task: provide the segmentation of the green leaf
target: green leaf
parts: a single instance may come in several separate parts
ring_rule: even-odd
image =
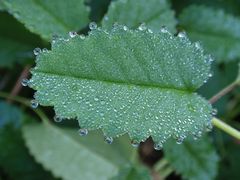
[[[226,13],[222,10],[218,10],[211,8],[203,6],[195,6],[195,5],[186,8],[181,14],[179,18],[181,26],[188,32],[191,39],[197,41],[195,40],[200,40],[205,48],[217,58],[218,62],[223,62],[223,61],[227,62],[235,59],[240,57],[240,30],[239,32],[240,26],[240,19]]]
[[[179,174],[181,174],[184,179],[195,180],[209,180],[214,179],[217,174],[219,157],[218,156],[210,140],[206,135],[205,137],[196,141],[192,139],[187,139],[183,144],[179,145],[172,141],[170,141],[165,145],[164,150],[165,157],[167,158],[170,163]]]
[[[169,2],[166,0],[139,0],[136,4],[136,1],[132,0],[120,0],[112,2],[107,13],[103,19],[102,24],[104,28],[106,28],[110,29],[115,22],[117,22],[121,24],[125,24],[130,27],[132,28],[136,28],[142,23],[146,23],[147,26],[152,30],[156,32],[160,30],[162,26],[166,26],[171,32],[175,32],[176,21],[174,15],[174,11],[171,10]]]
[[[221,158],[222,157],[220,162],[219,173],[216,179],[219,180],[234,179],[238,179],[240,176],[239,165],[240,159],[240,155],[239,150],[240,146],[238,142],[232,141],[234,140],[230,137],[224,134],[221,134],[221,136],[218,136],[218,139],[221,143],[220,145],[219,143],[219,148],[222,150],[223,154],[221,154]],[[224,145],[223,143],[222,145],[223,141],[224,139]],[[223,139],[222,138],[223,136],[225,138]],[[217,133],[221,133],[223,132],[219,132]]]
[[[8,104],[4,102],[0,101],[0,147],[1,151],[0,156],[0,167],[9,177],[13,179],[26,180],[30,180],[34,179],[38,180],[45,179],[49,180],[52,179],[51,174],[43,170],[41,166],[35,162],[33,158],[29,155],[28,151],[24,144],[24,143],[20,129],[20,124],[23,117],[22,113],[14,106]]]
[[[8,68],[12,67],[15,63],[22,64],[26,63],[31,57],[33,59],[32,51],[38,44],[38,47],[41,43],[40,39],[36,36],[33,35],[26,30],[23,25],[16,21],[15,19],[5,12],[0,12],[0,27],[1,25],[0,32],[0,67],[8,67]]]
[[[88,22],[88,14],[89,10],[84,4],[84,0],[67,0],[69,1],[61,0],[56,1],[42,0],[5,0],[4,3],[10,13],[27,27],[30,31],[39,35],[46,40],[50,40],[53,34],[62,35],[70,31],[77,31],[86,26]]]
[[[29,124],[24,126],[23,132],[26,143],[31,153],[45,168],[50,170],[55,176],[66,180],[70,180],[78,178],[83,179],[97,179],[101,180],[110,178],[117,175],[120,169],[125,166],[129,166],[129,156],[131,148],[123,138],[119,139],[119,141],[111,145],[104,143],[103,138],[99,133],[91,132],[88,138],[79,137],[77,131],[70,129],[61,129],[49,124]]]
[[[51,51],[40,53],[36,60],[37,64],[32,73],[32,78],[29,84],[33,89],[37,90],[35,95],[36,99],[41,105],[48,106],[54,106],[57,116],[64,118],[77,118],[81,127],[90,130],[101,128],[106,136],[113,137],[128,133],[135,143],[146,140],[150,135],[156,143],[162,143],[171,136],[182,138],[190,134],[194,135],[203,130],[209,125],[211,117],[211,105],[203,98],[193,92],[199,87],[208,79],[211,61],[210,57],[203,54],[203,50],[193,44],[192,45],[186,37],[175,37],[165,31],[154,34],[148,31],[132,30],[125,31],[123,26],[119,26],[110,31],[101,30],[100,28],[93,29],[88,37],[77,36],[66,40],[60,40],[54,43]]]
[[[3,3],[3,0],[0,0],[0,11],[6,10],[5,9],[5,7]]]

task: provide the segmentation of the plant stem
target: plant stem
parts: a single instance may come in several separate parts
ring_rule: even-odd
[[[162,171],[160,175],[162,179],[166,179],[166,177],[167,177],[175,170],[171,167],[167,167],[164,171]]]
[[[11,94],[2,92],[0,90],[0,97],[3,98],[15,101],[20,103],[32,109],[40,118],[44,123],[49,123],[49,119],[48,118],[42,110],[38,108],[39,109],[33,109],[30,107],[30,103],[29,100],[18,96],[11,96]]]
[[[212,120],[212,124],[220,129],[224,131],[230,135],[234,137],[239,140],[240,140],[240,132],[227,124],[220,120],[214,117]]]
[[[131,164],[137,164],[138,160],[138,148],[132,148],[131,159],[129,160],[133,163]]]
[[[223,89],[211,98],[210,98],[209,102],[212,104],[219,100],[219,99],[225,95],[230,92],[239,85],[239,82],[237,81],[235,81]]]
[[[27,77],[29,74],[29,72],[30,66],[26,66],[23,70],[20,76],[15,84],[15,85],[11,92],[11,96],[15,96],[19,93],[22,88],[22,87],[21,83],[22,79],[27,78]]]
[[[159,171],[165,167],[167,164],[168,166],[168,161],[164,158],[161,159],[161,160],[157,162],[158,163],[154,166],[154,170],[156,171]]]

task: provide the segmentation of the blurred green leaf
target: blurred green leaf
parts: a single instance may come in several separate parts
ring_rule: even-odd
[[[90,15],[90,19],[93,21],[97,22],[101,21],[101,20],[106,12],[111,1],[112,0],[87,0],[86,3],[90,8],[91,10]]]
[[[110,179],[113,180],[150,180],[152,179],[150,174],[150,170],[145,167],[141,166],[136,166],[138,167],[125,167],[121,169],[118,175]]]
[[[3,3],[3,0],[0,0],[0,11],[6,10],[5,9],[5,7]]]
[[[171,165],[173,166],[177,173],[181,174],[184,179],[195,180],[210,180],[214,179],[217,174],[219,157],[218,156],[210,140],[207,136],[205,136],[200,138],[200,139],[195,141],[191,139],[188,139],[185,141],[180,145],[173,141],[169,141],[165,146],[164,148],[164,152],[165,156]]]
[[[44,179],[48,180],[53,179],[50,173],[44,171],[42,167],[36,163],[32,157],[28,153],[28,151],[24,144],[20,128],[21,121],[23,117],[22,113],[15,107],[4,102],[0,101],[0,147],[1,151],[0,156],[0,166],[9,177],[13,179],[24,180],[40,180]]]
[[[5,0],[4,3],[10,13],[27,27],[30,31],[39,35],[46,40],[50,40],[53,34],[61,35],[65,35],[68,31],[77,31],[86,26],[89,20],[88,19],[89,10],[84,4],[84,0],[67,0],[69,1],[61,0],[56,1],[48,0]]]
[[[162,26],[166,26],[171,32],[175,32],[176,20],[174,16],[174,11],[171,10],[170,6],[169,1],[165,0],[138,0],[137,2],[133,0],[117,0],[119,1],[114,1],[111,3],[107,13],[104,17],[102,23],[103,27],[106,28],[110,29],[115,22],[126,25],[131,28],[136,28],[142,23],[146,23],[147,27],[156,32],[160,30]]]
[[[239,142],[235,142],[232,138],[224,135],[224,154],[222,154],[222,159],[220,162],[219,173],[216,179],[219,180],[224,180],[228,179],[235,180],[239,179],[240,175],[239,166],[240,158],[240,154],[239,152],[240,146]]]
[[[125,166],[129,166],[129,157],[131,150],[131,148],[128,142],[121,138],[115,143],[111,145],[104,143],[103,136],[98,133],[91,132],[87,137],[80,137],[77,132],[77,130],[67,129],[61,129],[49,124],[28,124],[23,128],[24,138],[31,153],[46,169],[51,170],[56,177],[60,177],[66,180],[76,179],[78,177],[82,179],[95,180],[108,179],[117,175],[120,169]]]
[[[5,12],[0,12],[0,27],[1,25],[0,32],[0,67],[13,67],[13,65],[17,63],[19,64],[26,63],[28,59],[33,59],[33,55],[32,51],[36,46],[40,46],[42,44],[40,39],[36,36],[28,32],[24,27],[24,26],[17,21],[10,15]]]
[[[240,19],[224,12],[223,10],[218,10],[204,6],[198,6],[194,5],[184,9],[179,18],[180,24],[187,32],[192,40],[199,41],[201,42],[208,52],[213,54],[216,58],[218,62],[227,62],[235,59],[240,57]]]

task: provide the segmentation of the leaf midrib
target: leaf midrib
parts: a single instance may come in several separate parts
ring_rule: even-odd
[[[164,89],[173,91],[177,91],[178,93],[185,94],[192,94],[197,89],[183,89],[175,87],[166,87],[158,85],[151,84],[153,85],[145,84],[139,84],[135,83],[127,84],[126,82],[116,81],[107,80],[93,79],[88,77],[84,77],[72,76],[64,74],[56,73],[40,70],[34,70],[33,73],[38,73],[47,74],[55,76],[59,76],[63,77],[74,78],[78,80],[80,79],[83,80],[94,81],[98,81],[110,84],[115,84],[127,86],[136,86],[142,88],[160,89]]]

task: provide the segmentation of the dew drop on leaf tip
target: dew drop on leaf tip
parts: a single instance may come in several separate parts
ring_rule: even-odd
[[[179,32],[177,36],[180,38],[186,38],[186,33],[184,32]]]
[[[84,128],[80,129],[79,130],[79,135],[82,136],[86,136],[88,134],[88,130],[86,129],[82,129]]]
[[[160,151],[163,147],[162,143],[155,143],[154,145],[154,149],[159,151],[159,149]]]
[[[38,106],[39,105],[37,101],[33,99],[33,100],[30,101],[30,104],[33,109],[36,109]]]
[[[91,22],[89,25],[89,27],[92,31],[93,30],[97,28],[97,24],[95,22]]]
[[[61,117],[55,116],[54,117],[54,121],[57,122],[61,122],[63,119]]]
[[[24,79],[23,78],[21,82],[22,86],[26,87],[27,85],[28,87],[29,81],[29,80],[25,78]]]
[[[42,52],[44,53],[48,52],[48,49],[47,48],[43,48]]]
[[[77,36],[77,32],[69,32],[69,36],[72,38],[75,38],[73,37]]]
[[[40,48],[35,48],[33,51],[34,55],[36,55],[36,56],[40,54],[42,51]]]
[[[104,141],[108,144],[112,144],[113,142],[113,138],[112,137],[104,136]]]
[[[163,25],[160,29],[160,32],[165,33],[169,33],[166,27],[164,26]]]
[[[134,140],[132,140],[131,143],[132,146],[136,148],[139,147],[140,143]]]
[[[138,27],[138,30],[143,31],[147,29],[146,25],[147,24],[143,23],[139,25],[141,26]]]

